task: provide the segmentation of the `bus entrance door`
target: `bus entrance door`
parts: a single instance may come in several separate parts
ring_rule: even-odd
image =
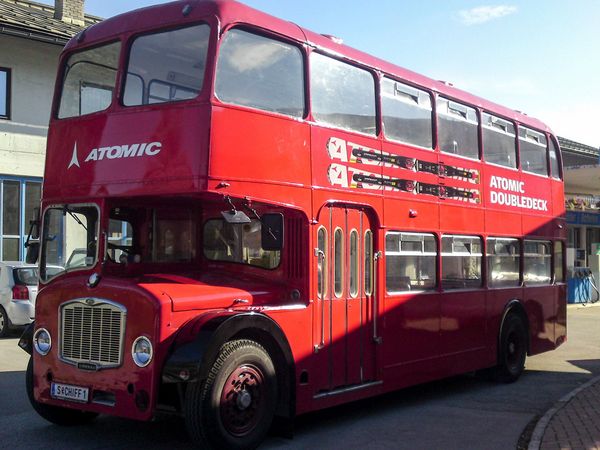
[[[319,317],[314,323],[321,325],[315,336],[320,338],[319,350],[322,366],[328,368],[326,377],[321,378],[321,389],[329,390],[358,384],[373,380],[375,376],[375,346],[372,334],[373,296],[373,237],[371,221],[365,211],[355,208],[330,206],[323,209],[319,217],[319,226],[317,230],[318,282],[318,296],[319,304],[316,312]]]

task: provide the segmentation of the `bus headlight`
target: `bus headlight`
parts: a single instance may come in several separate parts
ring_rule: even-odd
[[[51,337],[48,331],[43,328],[39,328],[35,333],[33,338],[33,342],[35,350],[42,356],[47,355],[51,348]]]
[[[153,348],[151,343],[149,339],[143,336],[139,336],[134,342],[132,346],[132,357],[135,364],[140,367],[145,367],[151,362],[153,354]]]

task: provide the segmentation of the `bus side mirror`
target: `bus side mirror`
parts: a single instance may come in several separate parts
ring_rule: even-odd
[[[261,228],[261,246],[263,250],[274,251],[281,250],[283,247],[284,230],[283,229],[283,214],[279,213],[272,213],[268,214],[263,214],[261,218],[262,227]]]
[[[26,248],[27,248],[26,255],[26,263],[30,264],[34,264],[37,263],[39,253],[40,245],[39,241],[30,241],[25,244]]]

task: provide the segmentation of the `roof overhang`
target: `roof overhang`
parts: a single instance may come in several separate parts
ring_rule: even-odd
[[[50,44],[58,45],[62,47],[68,42],[70,38],[60,37],[55,35],[43,33],[31,30],[31,29],[15,27],[4,24],[0,24],[0,34],[1,34],[33,40]]]
[[[582,166],[571,168],[564,168],[565,193],[575,193],[593,195],[600,195],[600,164],[590,166]]]

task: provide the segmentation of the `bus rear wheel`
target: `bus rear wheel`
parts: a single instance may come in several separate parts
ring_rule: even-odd
[[[273,419],[277,397],[277,383],[274,365],[266,350],[259,344],[250,340],[236,340],[224,344],[205,381],[191,384],[186,394],[185,412],[187,429],[194,442],[203,448],[253,449],[262,442],[270,427]]]
[[[506,383],[511,383],[517,380],[524,370],[527,351],[527,332],[525,324],[523,320],[519,315],[512,313],[505,318],[500,337],[499,346],[499,356],[498,365],[494,371],[494,375],[497,380]]]
[[[30,357],[27,368],[26,375],[26,389],[29,400],[33,408],[41,417],[50,422],[62,426],[74,426],[87,424],[95,419],[98,415],[97,413],[81,411],[44,404],[35,400],[33,392],[33,357]]]

